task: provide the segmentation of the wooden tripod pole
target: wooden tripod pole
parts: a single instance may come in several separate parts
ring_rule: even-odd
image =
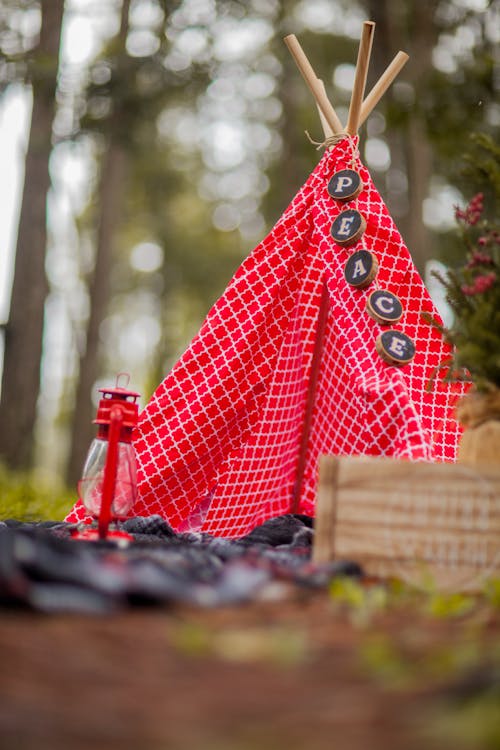
[[[326,280],[323,278],[320,303],[318,313],[318,319],[311,365],[311,370],[306,398],[303,421],[302,432],[299,447],[295,481],[293,489],[291,512],[298,513],[304,479],[314,407],[316,400],[316,388],[320,370],[325,332],[329,310],[329,295]]]
[[[317,77],[312,67],[295,35],[292,34],[285,37],[284,41],[293,57],[306,83],[310,89],[316,101],[328,124],[334,133],[338,133],[343,130],[342,125],[335,111],[327,98],[324,88]]]
[[[358,125],[363,98],[367,75],[375,26],[375,22],[366,21],[363,25],[363,29],[359,48],[355,74],[355,78],[351,98],[346,130],[349,135],[356,135],[358,129]]]
[[[334,135],[334,131],[331,129],[318,104],[316,103],[317,108],[324,134],[325,139],[332,137]],[[323,81],[320,79],[318,79],[318,84],[320,85],[326,96],[326,92]]]
[[[318,313],[317,326],[311,363],[311,370],[305,404],[303,422],[298,454],[295,483],[293,489],[291,512],[294,513],[298,512],[302,491],[313,415],[316,398],[316,389],[321,363],[324,339],[329,310],[329,295],[326,280],[323,279]],[[332,136],[332,130],[317,101],[318,110],[325,138]],[[323,81],[317,78],[317,84],[326,97]]]
[[[400,50],[386,69],[365,99],[361,107],[358,123],[358,128],[362,125],[399,73],[409,58],[408,54]]]

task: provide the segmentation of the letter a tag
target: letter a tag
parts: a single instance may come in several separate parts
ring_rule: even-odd
[[[344,269],[344,276],[346,281],[352,286],[361,289],[367,286],[372,282],[376,275],[378,270],[378,262],[376,256],[366,249],[362,249],[353,253],[349,258]]]

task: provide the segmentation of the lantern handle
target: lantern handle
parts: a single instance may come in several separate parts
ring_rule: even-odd
[[[115,492],[118,461],[119,443],[120,435],[123,422],[123,409],[119,404],[112,408],[110,416],[109,441],[103,477],[102,494],[101,505],[98,522],[98,531],[100,539],[106,539],[109,525],[111,518],[111,507],[114,497]]]
[[[127,389],[129,385],[130,381],[130,374],[126,372],[121,372],[117,374],[116,379],[115,386],[116,388],[120,388]],[[122,378],[126,378],[126,382],[122,385],[120,385],[120,381]]]

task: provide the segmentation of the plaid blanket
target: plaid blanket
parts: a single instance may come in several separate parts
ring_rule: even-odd
[[[110,542],[87,542],[71,540],[70,533],[74,525],[64,522],[24,523],[12,520],[0,522],[0,607],[22,607],[43,612],[109,613],[141,605],[163,605],[178,603],[207,607],[243,603],[271,597],[284,597],[295,587],[325,587],[336,575],[361,575],[360,568],[353,562],[339,561],[320,567],[312,565],[310,557],[313,536],[312,519],[304,515],[287,515],[269,520],[239,540],[230,540],[203,533],[176,533],[162,517],[155,515],[148,517],[134,517],[120,526],[134,537],[134,542],[122,549]]]

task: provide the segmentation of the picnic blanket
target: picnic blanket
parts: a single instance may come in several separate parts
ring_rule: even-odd
[[[241,539],[234,541],[199,533],[176,533],[161,516],[131,518],[121,525],[135,541],[123,549],[110,542],[85,542],[72,540],[69,535],[74,525],[64,522],[24,523],[13,520],[0,522],[0,608],[22,607],[46,613],[72,612],[94,614],[105,614],[141,606],[184,604],[207,607],[248,603],[263,598],[287,596],[292,588],[323,588],[337,575],[360,575],[360,566],[348,561],[338,561],[322,566],[313,566],[310,559],[313,534],[312,519],[302,515],[286,515],[263,524]]]

